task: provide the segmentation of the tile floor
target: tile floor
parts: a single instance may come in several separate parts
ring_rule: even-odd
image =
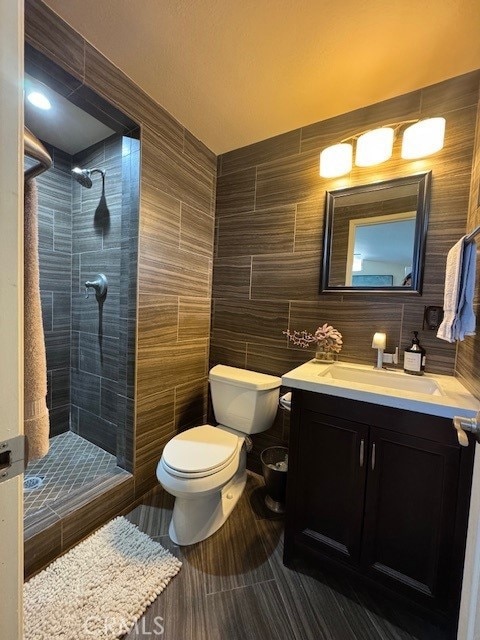
[[[173,552],[184,563],[181,571],[151,606],[135,628],[125,637],[129,640],[144,638],[171,640],[445,640],[443,632],[404,610],[398,604],[354,587],[347,579],[330,576],[300,562],[293,571],[282,564],[283,521],[277,517],[271,518],[263,507],[263,479],[250,473],[245,492],[226,524],[215,534],[201,543],[183,548],[174,545],[167,535],[173,499],[161,489],[154,490],[143,503],[127,516],[143,530]]]
[[[29,465],[25,475],[25,481],[34,477],[43,478],[43,483],[38,489],[24,490],[24,515],[29,516],[43,508],[90,484],[97,478],[114,471],[117,465],[116,458],[78,435],[71,432],[66,432],[50,439],[50,450],[46,457]]]

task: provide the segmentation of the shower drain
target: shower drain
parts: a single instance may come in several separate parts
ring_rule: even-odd
[[[38,488],[42,486],[44,481],[44,477],[40,476],[29,476],[31,477],[26,477],[24,480],[24,490],[26,491],[30,491]]]

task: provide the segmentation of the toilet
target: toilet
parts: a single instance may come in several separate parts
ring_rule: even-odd
[[[277,411],[281,381],[279,377],[223,365],[216,365],[208,372],[213,408],[218,425],[214,426],[208,424],[192,428],[178,434],[167,443],[157,467],[157,479],[166,491],[176,497],[169,532],[170,540],[179,545],[188,545],[204,540],[220,528],[227,519],[241,496],[246,483],[246,459],[248,435],[265,431],[272,425]]]

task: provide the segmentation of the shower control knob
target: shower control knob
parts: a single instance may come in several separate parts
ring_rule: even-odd
[[[85,297],[88,298],[88,288],[94,288],[97,299],[102,299],[106,296],[108,288],[108,280],[104,274],[101,273],[96,276],[94,280],[85,282]]]

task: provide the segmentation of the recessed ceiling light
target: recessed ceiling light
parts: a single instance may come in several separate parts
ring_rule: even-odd
[[[27,94],[27,98],[29,102],[38,108],[45,110],[51,109],[51,104],[47,97],[44,94],[37,91],[33,91]]]

